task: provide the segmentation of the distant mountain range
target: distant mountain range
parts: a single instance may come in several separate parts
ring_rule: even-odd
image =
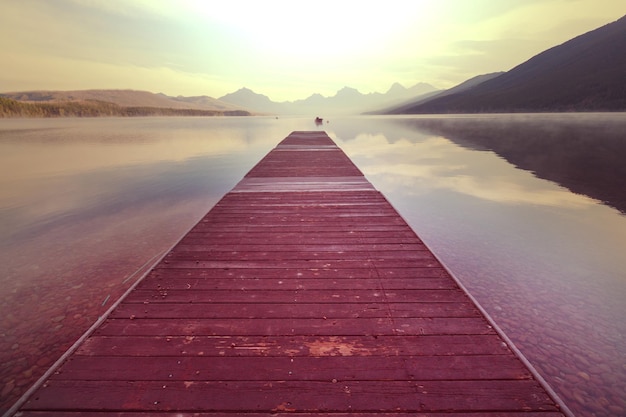
[[[219,116],[228,115],[232,116],[251,115],[248,111],[227,103],[223,103],[208,96],[190,97],[174,97],[142,91],[128,90],[81,90],[79,91],[36,91],[5,93],[0,94],[0,117],[82,117],[115,116]]]
[[[465,81],[458,85],[447,90],[440,90],[427,94],[425,94],[420,97],[407,100],[399,105],[391,106],[385,109],[371,112],[367,114],[380,114],[391,113],[402,114],[402,113],[418,104],[427,102],[436,98],[443,97],[464,91],[465,91],[483,82],[501,75],[505,72],[496,72],[477,76]]]
[[[364,94],[353,88],[345,87],[338,91],[334,96],[326,97],[316,93],[306,99],[293,101],[279,102],[274,102],[264,95],[256,93],[247,88],[242,88],[235,92],[220,97],[219,101],[229,103],[256,112],[274,114],[302,114],[313,115],[318,114],[325,115],[330,114],[334,115],[357,114],[387,106],[397,105],[409,99],[414,99],[439,90],[427,83],[419,83],[408,89],[398,83],[394,83],[386,93],[374,93]]]
[[[23,92],[1,93],[0,97],[11,99],[24,102],[41,103],[84,102],[97,101],[111,103],[123,107],[147,107],[181,109],[214,110],[224,111],[229,110],[241,110],[241,108],[215,99],[207,96],[191,97],[171,97],[161,93],[157,94],[145,91],[127,90],[79,90],[77,91],[29,91]]]
[[[377,93],[363,94],[353,88],[345,87],[329,98],[316,93],[306,99],[289,102],[274,102],[264,95],[256,93],[246,87],[217,99],[206,96],[185,97],[181,96],[174,97],[145,91],[127,90],[34,91],[0,93],[0,117],[28,116],[36,117],[84,116],[183,115],[198,115],[202,116],[217,115],[286,114],[326,115],[331,114],[358,114],[364,111],[400,103],[408,99],[438,92],[431,84],[420,83],[408,89],[395,82],[385,94]]]
[[[614,22],[589,32],[539,54],[507,72],[466,88],[460,89],[463,85],[424,100],[418,99],[392,109],[384,109],[380,113],[397,114],[444,113],[581,111],[626,111],[626,16]]]

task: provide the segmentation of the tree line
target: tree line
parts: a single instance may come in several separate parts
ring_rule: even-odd
[[[92,100],[80,102],[36,103],[22,102],[0,96],[0,118],[11,118],[15,117],[38,118],[73,117],[130,117],[153,116],[249,116],[250,112],[238,110],[229,111],[163,108],[140,106],[124,107],[108,102]]]

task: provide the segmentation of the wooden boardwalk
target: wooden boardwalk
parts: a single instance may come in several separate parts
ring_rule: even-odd
[[[411,414],[422,416],[563,416],[559,406],[396,211],[324,132],[293,132],[274,149],[183,238],[46,380],[21,405],[19,416],[188,416],[274,416],[285,413],[311,415],[400,416]]]

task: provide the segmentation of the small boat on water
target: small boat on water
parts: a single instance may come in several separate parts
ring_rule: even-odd
[[[319,117],[316,117],[315,120],[315,124],[318,125],[322,125],[323,123],[323,119]]]

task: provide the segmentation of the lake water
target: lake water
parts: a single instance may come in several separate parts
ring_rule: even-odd
[[[577,416],[626,415],[626,162],[626,113],[608,114],[435,116],[339,118],[317,128],[311,118],[181,118],[0,120],[0,411],[6,410],[143,272],[190,228],[268,152],[293,130],[326,130],[502,328]]]

